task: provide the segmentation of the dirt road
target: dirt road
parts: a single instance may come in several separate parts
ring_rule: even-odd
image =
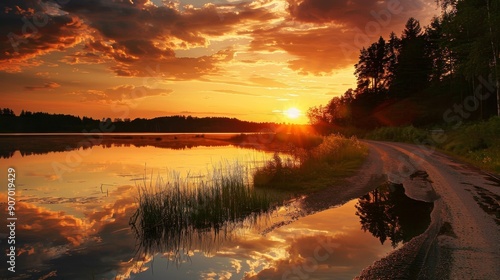
[[[365,141],[370,149],[370,155],[361,172],[365,176],[387,176],[388,180],[394,183],[402,183],[408,196],[415,199],[434,202],[431,225],[425,233],[408,243],[400,250],[379,261],[362,272],[358,279],[499,279],[500,272],[500,178],[456,161],[450,157],[426,147],[399,143]]]

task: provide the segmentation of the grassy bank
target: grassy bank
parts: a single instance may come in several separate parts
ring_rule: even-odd
[[[500,174],[500,117],[494,117],[486,121],[466,123],[464,123],[459,126],[444,126],[442,131],[420,129],[411,126],[403,127],[386,127],[377,129],[367,134],[366,138],[374,140],[396,141],[417,144],[425,142],[461,159],[481,168]]]
[[[229,139],[230,142],[236,145],[252,148],[257,148],[267,150],[273,150],[288,151],[295,148],[310,149],[317,146],[322,143],[323,137],[315,134],[302,132],[298,133],[285,133],[280,132],[276,133],[253,133],[247,134],[243,133],[234,136]]]
[[[360,143],[356,138],[347,138],[336,135],[332,135],[324,138],[321,144],[309,150],[301,149],[296,149],[291,159],[284,159],[275,153],[274,159],[268,162],[265,166],[257,170],[254,176],[254,183],[255,187],[263,189],[272,189],[289,192],[298,193],[304,193],[316,191],[335,184],[339,180],[352,174],[358,169],[367,154],[367,148]]]

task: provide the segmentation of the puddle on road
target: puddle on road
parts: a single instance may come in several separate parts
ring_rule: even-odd
[[[414,200],[405,195],[405,190],[402,184],[398,184],[386,183],[358,199],[356,216],[359,216],[362,229],[369,232],[383,243],[389,240],[394,248],[401,242],[405,243],[424,232],[429,226],[431,219],[430,215],[433,208],[433,203]]]

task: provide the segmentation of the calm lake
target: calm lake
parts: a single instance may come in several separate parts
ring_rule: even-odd
[[[126,136],[114,142],[96,142],[91,145],[77,144],[78,140],[19,136],[0,139],[4,143],[0,163],[2,178],[6,181],[8,167],[16,170],[16,273],[8,272],[4,261],[0,270],[0,278],[17,279],[352,279],[363,269],[390,252],[402,239],[391,243],[388,237],[375,236],[363,230],[360,216],[371,217],[362,211],[372,209],[365,204],[373,206],[371,197],[379,196],[388,201],[393,196],[372,193],[337,207],[288,222],[269,231],[270,226],[287,219],[291,207],[283,207],[256,220],[235,225],[230,231],[216,236],[208,234],[189,236],[190,250],[161,251],[166,240],[158,240],[146,248],[128,223],[138,206],[138,186],[162,177],[165,181],[171,171],[179,172],[184,177],[200,177],[219,162],[244,162],[261,163],[273,156],[273,152],[259,151],[258,147],[240,148],[227,143],[210,141],[205,136],[188,135],[190,145],[180,144],[170,139],[182,140],[173,135],[163,136],[153,135],[155,141],[137,140],[137,146]],[[0,197],[3,209],[0,218],[5,223],[7,216],[6,206],[7,196],[6,187],[2,187]],[[4,225],[0,233],[2,250],[7,250],[7,232]],[[7,148],[6,142],[15,142]]]

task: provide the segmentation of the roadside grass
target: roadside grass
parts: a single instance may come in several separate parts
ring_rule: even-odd
[[[500,117],[493,117],[487,121],[465,124],[456,130],[452,130],[448,133],[448,140],[438,147],[452,154],[457,155],[464,160],[477,166],[494,172],[500,175]]]
[[[485,121],[464,123],[458,127],[449,126],[444,128],[443,132],[434,133],[430,130],[419,129],[412,126],[400,127],[385,127],[376,129],[366,135],[366,139],[388,141],[405,142],[415,144],[425,143],[432,145],[446,153],[457,157],[478,167],[500,174],[500,117],[494,117]]]
[[[353,174],[360,166],[363,162],[368,152],[367,148],[363,145],[354,137],[348,138],[338,135],[331,135],[324,138],[320,145],[309,150],[301,149],[295,150],[291,159],[283,159],[277,154],[263,167],[258,169],[253,176],[255,188],[264,189],[271,189],[298,194],[314,192],[335,184],[341,179]]]
[[[368,133],[365,137],[366,139],[384,141],[406,142],[409,143],[420,143],[428,138],[428,133],[424,130],[417,128],[413,126],[404,126],[402,127],[384,127],[378,128]]]

